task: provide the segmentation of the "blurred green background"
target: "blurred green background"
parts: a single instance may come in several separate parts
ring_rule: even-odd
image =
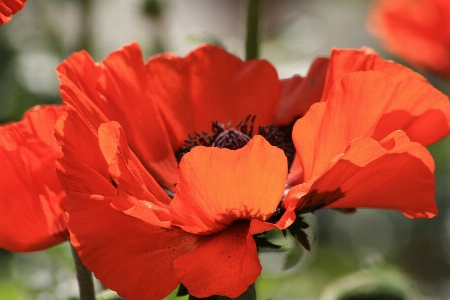
[[[139,41],[146,57],[162,51],[172,51],[182,56],[203,42],[216,43],[243,58],[246,2],[241,0],[33,0],[26,2],[26,8],[0,29],[0,123],[19,120],[26,109],[37,104],[48,103],[60,103],[55,67],[73,52],[84,48],[98,61],[114,50],[132,41]],[[446,299],[450,293],[450,219],[450,138],[428,147],[436,161],[437,200],[440,211],[438,216],[430,220],[411,220],[394,211],[359,210],[356,214],[346,215],[330,210],[322,210],[309,217],[310,234],[314,241],[312,254],[295,251],[261,254],[263,273],[257,284],[259,299],[285,300],[310,299]],[[392,59],[367,32],[364,24],[371,2],[367,0],[265,0],[262,7],[261,20],[261,56],[275,65],[281,78],[306,73],[311,62],[316,56],[329,54],[331,48],[359,48],[366,45],[377,50],[383,57]],[[0,249],[0,300],[57,299],[69,299],[77,295],[77,287],[68,243],[41,252],[28,254],[11,253]],[[450,84],[428,74],[424,74],[432,84],[449,96]],[[287,270],[283,268],[287,256],[291,262],[300,256],[300,263]],[[287,240],[280,239],[281,244],[290,244]]]

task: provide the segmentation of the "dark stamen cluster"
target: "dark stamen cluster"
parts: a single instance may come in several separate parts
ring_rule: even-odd
[[[221,134],[218,135],[213,144],[213,147],[224,148],[230,149],[233,150],[239,149],[243,147],[249,142],[251,138],[249,136],[242,132],[234,129],[224,130]]]
[[[240,122],[233,128],[231,127],[231,123],[228,123],[226,127],[215,120],[212,124],[212,135],[205,132],[199,133],[194,133],[194,135],[189,135],[187,140],[184,141],[185,143],[176,154],[176,157],[179,163],[183,156],[196,146],[200,146],[224,148],[235,150],[244,147],[252,138],[254,127],[255,115],[249,115],[245,120]],[[262,136],[272,145],[278,147],[284,151],[288,159],[289,167],[294,157],[295,151],[291,136],[293,125],[285,126],[275,126],[271,124],[266,126],[260,126],[257,133]]]
[[[270,144],[279,148],[283,150],[285,154],[288,159],[288,165],[291,165],[295,155],[295,148],[293,144],[292,137],[292,131],[293,125],[283,126],[275,126],[272,124],[264,126],[260,126],[259,129],[258,134],[264,137]]]
[[[225,126],[217,121],[212,122],[211,135],[205,132],[199,133],[195,132],[194,135],[189,135],[187,140],[183,141],[186,143],[175,154],[178,162],[180,162],[183,156],[193,148],[197,146],[215,147],[233,149],[233,150],[241,148],[246,145],[251,138],[253,131],[253,124],[256,117],[255,115],[248,115],[245,120],[238,123],[235,128],[231,128],[231,122],[227,124],[226,129]],[[239,141],[233,141],[233,138],[237,139]]]
[[[214,142],[216,138],[220,133],[224,131],[223,126],[216,121],[212,122],[212,130],[213,134],[211,135],[205,132],[199,133],[195,132],[193,136],[188,135],[188,139],[184,140],[185,144],[180,149],[180,150],[175,153],[177,161],[180,162],[183,156],[187,153],[193,148],[197,146],[201,146],[212,147]]]

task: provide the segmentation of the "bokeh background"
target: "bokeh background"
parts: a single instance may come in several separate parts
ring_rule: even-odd
[[[167,50],[182,56],[204,42],[219,44],[236,55],[243,57],[244,45],[246,2],[242,0],[30,0],[23,11],[14,16],[12,21],[0,28],[0,123],[20,120],[24,111],[34,105],[45,103],[61,103],[55,67],[73,52],[86,49],[96,61],[100,61],[110,52],[132,41],[139,41],[145,57]],[[359,210],[356,214],[347,215],[331,210],[323,210],[307,217],[311,227],[309,233],[313,241],[313,252],[301,252],[295,247],[286,252],[262,253],[263,273],[257,283],[258,299],[286,300],[313,299],[450,299],[450,138],[428,147],[436,161],[437,202],[441,213],[432,220],[411,220],[394,211]],[[371,0],[263,0],[261,16],[261,56],[275,65],[281,78],[306,73],[312,60],[318,56],[328,56],[331,48],[357,48],[368,46],[376,50],[385,58],[398,60],[384,51],[366,29],[365,22],[371,4]],[[0,249],[0,300],[55,299],[76,299],[77,288],[69,246],[65,243],[45,251],[28,254],[11,253]],[[422,73],[432,84],[449,96],[450,83]],[[274,237],[280,244],[289,246],[293,242],[279,237]]]

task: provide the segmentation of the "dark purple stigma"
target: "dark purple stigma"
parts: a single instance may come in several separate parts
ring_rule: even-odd
[[[230,149],[233,150],[239,149],[245,146],[251,139],[249,136],[242,132],[235,129],[227,129],[219,134],[216,138],[212,145],[213,147],[224,148]]]
[[[199,133],[194,133],[194,135],[189,135],[187,140],[183,141],[186,143],[175,153],[179,163],[183,156],[196,146],[200,146],[224,148],[235,150],[244,147],[251,139],[253,135],[254,120],[257,117],[253,115],[249,115],[245,120],[240,122],[233,128],[231,126],[231,121],[226,127],[216,121],[212,123],[212,135],[205,132]],[[286,126],[276,126],[272,124],[264,126],[259,126],[257,134],[262,136],[273,146],[275,146],[283,150],[288,159],[288,164],[290,167],[295,154],[295,149],[291,138],[292,133],[293,123]]]

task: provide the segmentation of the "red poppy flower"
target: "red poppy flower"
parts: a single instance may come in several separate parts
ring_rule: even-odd
[[[63,106],[40,106],[27,111],[20,122],[7,124],[0,127],[0,159],[1,163],[0,182],[1,187],[0,192],[0,247],[11,251],[24,252],[42,250],[68,239],[67,224],[63,209],[65,194],[56,175],[55,166],[55,159],[62,154],[53,134],[53,128],[56,121],[63,113],[65,109]]]
[[[450,77],[450,2],[446,0],[375,0],[368,21],[369,28],[382,42],[386,48],[394,54],[414,65],[447,77]]]
[[[374,208],[396,209],[411,217],[433,217],[438,212],[434,199],[434,164],[430,155],[424,147],[450,134],[450,104],[447,97],[431,86],[423,77],[395,63],[382,60],[378,55],[357,51],[345,51],[333,50],[330,61],[321,102],[313,104],[305,116],[297,121],[293,130],[293,139],[303,172],[303,177],[296,177],[295,185],[289,192],[285,200],[286,207],[296,202],[297,212],[309,212],[323,207],[338,208],[369,207]]]
[[[10,21],[11,20],[11,16],[16,13],[24,7],[25,5],[26,0],[0,0],[0,25],[2,25]]]
[[[110,55],[100,64],[95,64],[85,52],[76,53],[58,67],[62,97],[68,106],[66,115],[56,124],[56,135],[65,156],[57,162],[58,175],[68,195],[67,211],[72,242],[86,266],[105,284],[128,299],[161,299],[181,282],[198,298],[215,294],[237,297],[259,276],[260,268],[253,235],[275,228],[285,229],[295,221],[294,209],[304,213],[304,194],[315,191],[304,189],[307,183],[314,188],[314,149],[301,146],[303,137],[298,131],[303,129],[306,140],[320,133],[321,121],[344,122],[360,103],[358,93],[350,89],[338,90],[350,75],[375,95],[366,99],[375,109],[372,116],[385,117],[386,123],[357,117],[351,126],[361,123],[361,130],[333,142],[330,152],[343,153],[350,142],[347,158],[358,167],[367,166],[370,160],[387,159],[383,149],[394,155],[406,153],[419,159],[418,176],[404,181],[414,183],[424,178],[424,185],[429,188],[432,165],[423,147],[398,132],[379,142],[369,139],[360,143],[354,138],[383,137],[398,129],[404,129],[424,144],[448,133],[448,105],[443,104],[443,96],[428,85],[423,78],[409,70],[393,63],[381,61],[378,56],[358,51],[334,51],[331,59],[318,59],[307,78],[296,77],[280,83],[274,69],[267,62],[257,60],[244,62],[219,48],[209,46],[201,47],[183,58],[168,54],[157,56],[144,63],[138,45],[132,44]],[[282,197],[287,174],[286,145],[281,128],[306,113],[294,126],[294,139],[298,151],[305,151],[291,167],[306,184],[294,187],[284,202],[284,211],[274,213]],[[403,94],[398,103],[394,100],[396,81],[405,89],[410,79],[426,94],[414,95],[427,101],[421,107],[413,96],[413,108],[405,103]],[[341,102],[330,96],[335,93],[348,101],[352,106],[336,120],[320,115],[321,107]],[[438,128],[436,134],[423,135],[424,131],[414,127],[430,121],[432,116],[440,127],[444,122],[446,129]],[[378,75],[387,77],[393,85],[376,92]],[[327,152],[316,162],[331,161]],[[375,148],[369,158],[364,156],[368,147]],[[388,170],[398,172],[401,168],[393,163]],[[358,79],[361,74],[369,76],[372,81]],[[205,146],[229,147],[238,150],[219,149]],[[231,121],[235,128],[220,126]],[[148,282],[158,282],[157,286],[148,288]],[[339,196],[337,188],[326,190]],[[312,209],[319,206],[314,197]],[[403,209],[398,204],[389,208]],[[174,193],[173,201],[166,195]],[[270,145],[268,141],[284,150]]]
[[[100,64],[95,64],[86,52],[76,53],[57,68],[61,84],[62,97],[67,106],[67,113],[56,125],[56,136],[62,146],[64,157],[57,162],[60,179],[68,195],[67,211],[72,242],[84,263],[103,283],[128,299],[160,299],[169,293],[181,282],[198,298],[216,294],[237,297],[255,281],[261,270],[253,235],[275,228],[287,228],[296,217],[292,210],[287,210],[275,224],[267,222],[281,201],[286,181],[288,164],[284,152],[268,143],[285,145],[278,125],[286,125],[293,120],[293,113],[283,122],[276,114],[289,105],[292,93],[305,84],[311,85],[321,65],[312,69],[308,78],[296,77],[290,80],[280,81],[275,70],[268,62],[261,60],[245,62],[217,47],[204,46],[181,58],[171,54],[158,55],[144,64],[138,44],[132,44],[110,55]],[[305,112],[310,103],[297,101]],[[158,282],[157,286],[148,287],[148,282]],[[230,122],[232,128],[219,125]],[[167,194],[175,193],[173,201]]]

